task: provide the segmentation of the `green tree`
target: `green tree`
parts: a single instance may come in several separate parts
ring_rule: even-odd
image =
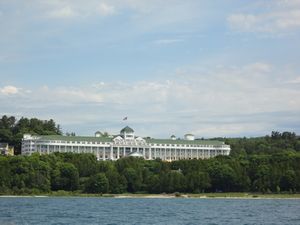
[[[30,165],[24,156],[16,156],[14,157],[9,158],[10,169],[11,185],[14,190],[18,190],[26,188],[27,185],[30,184],[30,174],[31,170]]]
[[[53,190],[60,190],[73,191],[78,189],[79,183],[79,176],[77,168],[72,164],[70,163],[64,163],[61,162],[57,163],[56,168],[53,172],[52,175],[52,180],[51,184]]]
[[[7,157],[4,157],[0,156],[0,193],[4,193],[8,191],[10,188],[11,187],[10,182],[10,177],[11,177],[9,161]]]
[[[105,174],[103,173],[98,173],[98,174],[91,176],[87,183],[86,188],[85,186],[85,191],[89,193],[107,193],[109,189],[109,182]]]
[[[160,184],[160,180],[159,175],[155,174],[151,174],[153,175],[150,175],[146,182],[146,190],[150,193],[161,193]]]
[[[184,191],[186,187],[185,183],[186,181],[184,176],[182,173],[175,171],[170,171],[166,173],[162,173],[160,177],[160,188],[162,192],[172,193],[175,192],[182,192]]]
[[[270,190],[271,190],[271,178],[272,180],[271,174],[271,170],[269,165],[259,165],[257,169],[253,183],[253,187],[254,191],[259,191],[264,193]]]
[[[142,181],[141,174],[139,172],[132,168],[126,168],[124,171],[124,175],[127,181],[127,191],[130,192],[135,192],[140,191],[141,185],[142,185]]]
[[[116,193],[116,194],[125,192],[127,188],[127,183],[125,177],[123,177],[115,170],[117,169],[113,169],[106,172],[106,176],[108,180],[109,186],[109,192],[112,193]]]
[[[31,169],[29,181],[29,188],[33,188],[39,190],[43,192],[49,192],[51,188],[51,184],[50,182],[51,178],[50,173],[51,173],[51,169],[49,165],[45,162],[41,161],[38,154],[33,154],[28,160],[31,165]]]
[[[79,176],[82,177],[87,177],[93,175],[97,173],[97,160],[95,155],[90,153],[87,153],[83,154],[77,154],[75,158],[74,156],[70,161],[71,162],[75,165],[79,172]],[[74,155],[73,153],[72,155]]]
[[[203,192],[209,188],[211,186],[209,174],[205,172],[192,172],[188,174],[187,174],[186,178],[187,182],[187,191],[196,193]]]
[[[281,178],[280,183],[280,187],[282,191],[290,191],[290,190],[294,191],[296,189],[297,183],[297,179],[296,174],[294,170],[288,169],[290,170],[286,170]]]
[[[233,170],[230,166],[226,164],[222,164],[218,162],[217,162],[213,164],[212,164],[209,169],[209,175],[211,179],[212,189],[213,190],[218,191],[229,192],[234,190],[235,180],[235,174]]]

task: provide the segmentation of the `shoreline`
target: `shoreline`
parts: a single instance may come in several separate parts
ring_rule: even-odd
[[[192,194],[133,194],[129,193],[121,194],[93,194],[71,193],[66,194],[54,193],[49,194],[31,195],[0,195],[0,198],[40,198],[63,197],[71,197],[87,198],[91,197],[92,198],[108,198],[125,199],[132,198],[139,199],[137,198],[143,199],[141,198],[150,199],[174,199],[178,198],[187,199],[291,199],[300,200],[300,194],[267,194],[245,193],[214,193]]]

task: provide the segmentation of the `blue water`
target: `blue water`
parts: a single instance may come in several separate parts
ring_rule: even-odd
[[[270,199],[179,199],[131,199],[97,198],[0,198],[0,225],[54,224],[58,225],[67,224],[77,225],[88,224],[105,224],[109,225],[120,224],[165,224],[176,225],[182,224],[191,225],[195,224],[216,225],[277,225],[281,224],[290,225],[300,225],[300,200]]]

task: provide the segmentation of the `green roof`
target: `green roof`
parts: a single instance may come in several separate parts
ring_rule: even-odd
[[[165,144],[184,144],[201,145],[223,145],[224,143],[220,141],[212,140],[182,140],[178,139],[176,140],[168,139],[145,139],[147,143]]]
[[[53,140],[70,141],[80,141],[97,142],[112,142],[113,140],[113,138],[103,137],[97,137],[79,136],[71,136],[53,135],[46,135],[42,136],[38,136],[41,138],[38,140]]]
[[[132,133],[135,131],[133,129],[128,126],[124,127],[120,132],[121,133]]]
[[[79,136],[72,136],[52,135],[45,135],[43,136],[39,136],[39,140],[49,141],[53,140],[68,141],[78,141],[97,142],[113,142],[113,138],[103,137],[99,137]],[[148,143],[165,144],[181,144],[202,145],[221,145],[225,144],[221,141],[213,140],[184,140],[176,139],[178,140],[166,139],[151,139],[153,138],[144,140]]]

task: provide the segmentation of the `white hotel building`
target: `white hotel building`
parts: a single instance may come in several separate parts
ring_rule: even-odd
[[[156,159],[158,158],[167,161],[171,161],[183,159],[202,159],[214,157],[218,155],[229,155],[230,151],[230,146],[225,144],[224,142],[212,140],[196,140],[192,134],[186,134],[184,139],[177,139],[173,134],[170,139],[160,139],[144,138],[135,136],[134,130],[127,126],[121,130],[119,135],[104,137],[100,132],[96,132],[94,137],[66,136],[55,135],[39,136],[34,136],[27,134],[25,134],[22,140],[22,155],[30,155],[33,153],[37,152],[41,154],[49,154],[55,152],[91,153],[95,154],[98,160],[116,160],[120,158],[128,156],[141,157],[148,160]]]

